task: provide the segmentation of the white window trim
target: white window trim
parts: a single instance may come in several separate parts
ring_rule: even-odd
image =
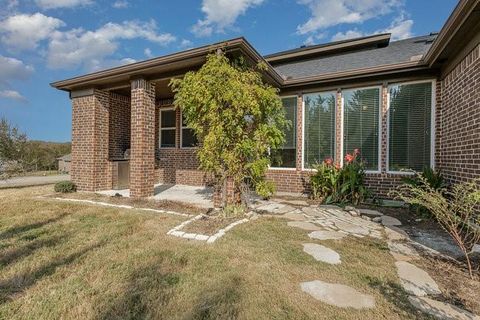
[[[329,90],[327,91],[319,91],[304,93],[302,96],[302,123],[301,121],[302,127],[302,146],[301,161],[302,165],[301,169],[302,171],[311,172],[315,172],[318,170],[311,168],[306,168],[305,165],[305,157],[304,153],[305,149],[305,96],[308,95],[321,94],[325,93],[326,94],[333,93],[335,97],[335,102],[334,115],[335,119],[334,136],[334,140],[335,144],[334,149],[334,156],[335,158],[336,149],[335,151],[336,143],[336,118],[338,105],[337,96],[338,92],[333,90]],[[343,137],[342,139],[342,144],[343,142]]]
[[[401,82],[389,83],[387,89],[387,134],[386,139],[387,143],[386,152],[386,170],[387,174],[398,175],[414,175],[416,172],[408,171],[403,171],[389,170],[390,144],[390,87],[398,85],[406,85],[424,83],[431,83],[432,87],[431,110],[431,129],[430,162],[430,166],[433,170],[435,167],[435,144],[436,124],[435,120],[436,116],[436,79],[428,79],[426,80],[421,80],[405,82]]]
[[[374,86],[360,87],[341,89],[341,109],[342,107],[341,114],[341,147],[340,154],[341,152],[340,163],[341,167],[345,166],[344,165],[344,116],[345,110],[344,91],[360,90],[373,89],[379,89],[378,124],[378,161],[376,170],[365,170],[366,174],[381,174],[381,145],[382,139],[381,134],[382,126],[382,122],[383,86],[381,85]]]
[[[162,112],[167,111],[171,111],[176,109],[173,107],[168,107],[166,108],[160,108],[159,111],[159,139],[158,144],[160,149],[175,149],[176,147],[176,124],[175,127],[168,127],[162,128],[161,123],[162,116]],[[161,143],[162,139],[162,131],[164,131],[165,130],[175,130],[175,146],[173,147],[162,147]],[[175,116],[175,124],[176,122],[176,114]]]
[[[285,96],[280,96],[280,99],[289,98],[295,98],[297,99],[297,103],[295,106],[295,153],[296,153],[298,149],[297,142],[297,127],[298,121],[297,117],[298,109],[298,102],[299,96],[297,95],[287,95]],[[296,165],[296,160],[295,162],[295,167],[273,167],[269,165],[268,170],[279,171],[295,171],[297,170]],[[303,121],[302,119],[302,123],[303,125]],[[269,153],[270,155],[270,151],[269,149]],[[303,100],[302,103],[303,105]]]

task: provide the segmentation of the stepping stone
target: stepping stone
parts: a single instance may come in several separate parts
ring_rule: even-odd
[[[412,305],[418,309],[439,319],[452,320],[480,320],[480,317],[473,314],[450,304],[438,301],[425,297],[418,297],[410,296],[408,299]]]
[[[398,240],[404,240],[409,239],[409,235],[406,232],[399,228],[394,226],[389,226],[385,228],[385,232],[386,234],[388,239],[393,241]]]
[[[322,281],[316,280],[317,281],[305,282],[300,284],[302,290],[318,300],[330,305],[342,308],[366,309],[375,307],[375,301],[373,297],[369,295],[363,294],[352,288],[344,285],[327,283]]]
[[[297,221],[305,221],[306,219],[304,215],[299,213],[290,212],[285,214],[281,217],[283,217],[290,220]]]
[[[281,214],[283,214],[295,211],[296,210],[297,210],[296,208],[288,205],[284,205],[284,206],[274,211],[274,213]]]
[[[279,210],[284,208],[286,205],[278,203],[272,202],[265,204],[257,208],[257,211],[265,212],[270,213],[278,213]],[[285,213],[284,211],[283,213]]]
[[[301,221],[293,221],[287,223],[288,226],[295,227],[308,231],[319,231],[323,229],[319,227],[313,224],[313,223]]]
[[[475,244],[472,249],[472,253],[476,253],[480,254],[480,244]]]
[[[368,229],[349,223],[341,221],[336,221],[335,224],[336,227],[340,229],[349,233],[363,235],[368,235],[369,233]]]
[[[342,233],[334,231],[315,231],[309,234],[309,236],[310,238],[320,240],[338,240],[344,238],[346,235]]]
[[[397,261],[395,264],[397,268],[399,277],[402,285],[406,292],[416,296],[437,295],[442,294],[438,286],[434,280],[428,275],[428,273],[412,264],[404,261]]]
[[[419,258],[419,254],[418,253],[414,248],[407,244],[398,242],[388,242],[388,246],[393,257],[398,261],[409,261],[413,258]]]
[[[367,209],[358,209],[362,215],[365,215],[371,217],[378,217],[383,216],[383,214],[375,210]]]
[[[341,263],[340,256],[338,253],[331,249],[321,245],[309,243],[305,244],[303,244],[304,248],[303,249],[304,252],[309,254],[318,261],[321,261],[330,264],[339,264]]]
[[[322,212],[321,214],[318,209],[314,207],[305,207],[301,210],[306,214],[312,216],[322,216]]]
[[[387,215],[383,215],[382,218],[382,224],[385,226],[398,226],[402,225],[401,221],[393,217]]]

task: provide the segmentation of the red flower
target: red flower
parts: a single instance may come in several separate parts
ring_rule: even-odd
[[[342,169],[341,168],[340,164],[336,163],[335,166],[336,169],[338,170]]]
[[[354,149],[354,155],[359,155],[360,153],[359,149]]]
[[[347,163],[351,163],[355,158],[355,156],[351,154],[346,153],[348,154],[345,156],[345,160]]]
[[[333,160],[332,158],[328,158],[324,160],[324,162],[325,164],[330,166],[331,165],[333,164]]]

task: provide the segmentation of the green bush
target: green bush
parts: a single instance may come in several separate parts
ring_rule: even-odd
[[[314,167],[317,171],[311,178],[312,197],[317,198],[322,198],[323,203],[350,203],[357,204],[363,202],[367,197],[369,193],[364,183],[365,175],[365,165],[359,158],[359,152],[356,148],[353,153],[345,155],[345,163],[343,169],[333,163],[333,159],[327,159],[321,164]]]
[[[443,193],[447,190],[448,186],[441,172],[442,171],[436,171],[429,167],[424,167],[421,173],[415,172],[412,177],[403,178],[403,183],[411,186],[418,187],[427,186],[432,189]],[[433,217],[429,209],[424,206],[417,204],[410,204],[410,208],[418,215],[427,218]]]
[[[268,199],[273,196],[276,190],[275,189],[275,185],[270,181],[260,180],[262,181],[257,182],[255,186],[256,193],[261,197],[264,199]]]
[[[69,181],[63,181],[55,184],[54,188],[55,192],[66,193],[70,193],[78,191],[76,186],[73,182]]]

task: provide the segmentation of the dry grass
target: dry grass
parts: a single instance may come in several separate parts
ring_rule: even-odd
[[[333,266],[317,262],[302,251],[302,243],[311,241],[305,232],[287,226],[284,220],[276,218],[263,218],[238,226],[213,245],[166,236],[167,231],[182,221],[182,217],[37,199],[33,196],[50,192],[52,186],[0,191],[0,319],[227,319],[421,319],[425,317],[411,308],[397,278],[393,260],[383,242],[349,238],[339,242],[331,241],[321,242],[341,253],[343,264]],[[316,279],[342,283],[374,296],[376,300],[376,309],[360,311],[341,309],[318,302],[300,291],[299,283]]]

